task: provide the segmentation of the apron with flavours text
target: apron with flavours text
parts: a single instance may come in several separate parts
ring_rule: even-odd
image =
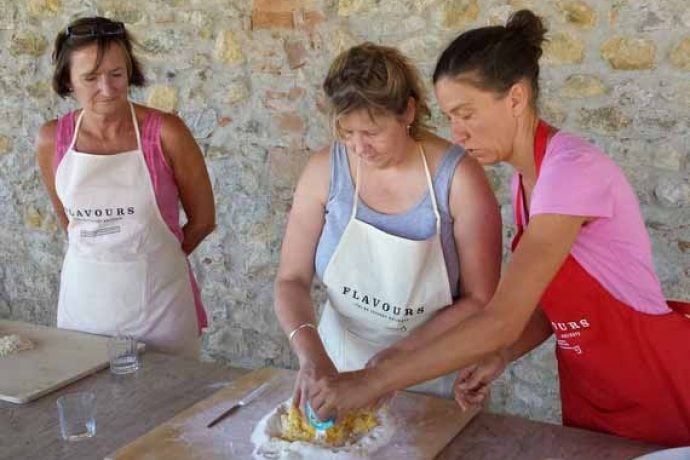
[[[615,298],[569,254],[566,260],[542,296],[540,304],[550,321],[557,340],[556,348],[564,424],[614,434],[628,438],[672,446],[690,444],[690,321],[683,314],[690,314],[690,303],[667,302],[674,312],[660,315],[652,315],[639,312]],[[515,249],[529,219],[521,179],[516,204],[516,222],[519,229],[512,244]],[[546,123],[540,121],[535,138],[535,164],[538,176],[546,151],[549,127]]]
[[[77,120],[72,141],[56,172],[55,183],[57,192],[68,218],[68,247],[63,264],[58,307],[58,327],[106,335],[129,334],[157,350],[178,354],[193,355],[198,351],[197,322],[187,262],[179,241],[165,223],[158,207],[142,149],[139,129],[133,105],[129,104],[137,140],[137,150],[108,155],[83,153],[74,150],[84,111]]]
[[[430,319],[441,309],[453,303],[440,237],[440,216],[429,170],[421,144],[420,153],[423,161],[427,184],[436,220],[436,233],[426,240],[416,241],[389,234],[356,218],[360,183],[358,162],[352,214],[339,242],[325,270],[323,279],[328,297],[318,328],[328,354],[340,372],[360,369],[377,353],[407,336],[410,332]],[[454,376],[448,375],[410,388],[414,390],[450,397]]]

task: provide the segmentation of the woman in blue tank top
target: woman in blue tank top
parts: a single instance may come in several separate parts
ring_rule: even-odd
[[[416,349],[479,310],[493,294],[499,274],[501,254],[501,227],[498,207],[481,166],[457,147],[431,133],[425,123],[429,110],[418,72],[397,49],[366,43],[344,52],[333,62],[323,86],[331,107],[336,142],[311,158],[297,186],[287,226],[275,288],[275,309],[279,320],[301,365],[292,400],[299,407],[319,396],[314,391],[319,380],[344,371],[359,369],[383,360],[391,353]],[[326,288],[327,298],[318,326],[310,291],[315,272]],[[412,389],[450,397],[453,380],[449,375]]]

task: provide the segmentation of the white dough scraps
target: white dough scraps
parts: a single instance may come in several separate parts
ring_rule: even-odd
[[[34,349],[33,343],[27,338],[22,337],[16,334],[11,334],[0,337],[0,357],[3,357],[26,350]]]

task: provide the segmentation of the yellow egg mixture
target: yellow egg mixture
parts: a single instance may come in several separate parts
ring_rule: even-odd
[[[325,437],[321,442],[327,445],[334,446],[341,446],[349,442],[352,442],[378,425],[379,421],[376,416],[375,411],[371,410],[363,410],[351,412],[335,425],[325,431]],[[316,439],[316,431],[302,415],[299,410],[291,406],[288,413],[281,415],[282,434],[281,438],[287,441],[297,441],[314,442]]]

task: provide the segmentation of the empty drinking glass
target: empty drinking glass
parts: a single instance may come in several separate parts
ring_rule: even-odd
[[[89,392],[78,392],[65,394],[57,399],[58,410],[61,434],[63,439],[70,441],[75,441],[89,438],[94,436],[96,431],[95,412],[95,397],[93,393]]]

